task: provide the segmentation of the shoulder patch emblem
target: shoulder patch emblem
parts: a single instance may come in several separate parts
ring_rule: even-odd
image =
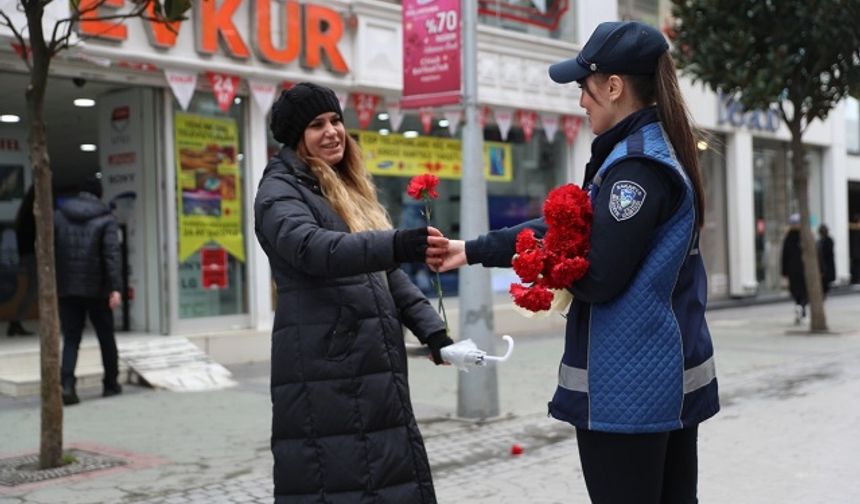
[[[646,191],[642,187],[636,183],[628,180],[623,180],[613,184],[610,194],[609,206],[609,210],[612,216],[619,222],[629,219],[636,215],[641,208],[647,195]]]

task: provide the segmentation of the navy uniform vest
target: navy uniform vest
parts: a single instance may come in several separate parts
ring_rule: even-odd
[[[715,414],[719,407],[712,343],[704,315],[707,295],[706,274],[699,251],[694,189],[677,159],[660,123],[650,123],[616,145],[596,174],[590,190],[590,198],[595,201],[603,178],[620,160],[636,158],[653,160],[669,170],[667,175],[683,180],[684,194],[674,214],[657,228],[646,255],[625,291],[609,302],[591,305],[585,313],[589,318],[587,335],[576,334],[577,323],[569,317],[564,356],[560,365],[558,387],[549,407],[552,416],[581,428],[599,431],[623,433],[642,433],[670,431],[697,424]]]

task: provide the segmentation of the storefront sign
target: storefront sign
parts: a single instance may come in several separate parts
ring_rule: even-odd
[[[207,77],[212,87],[213,94],[220,109],[225,112],[228,112],[238,91],[239,81],[239,76],[212,72],[206,72]]]
[[[753,130],[776,132],[779,128],[780,124],[780,113],[774,104],[766,110],[759,110],[747,111],[743,107],[737,100],[720,92],[718,95],[718,124],[721,125],[727,123],[734,127],[740,127],[745,126]]]
[[[433,137],[422,137],[410,139],[398,134],[381,135],[375,132],[365,131],[351,131],[359,137],[365,163],[369,172],[375,175],[410,177],[428,172],[445,179],[461,179],[462,145],[461,140]],[[512,158],[510,145],[497,142],[484,142],[484,172],[488,181],[512,181]]]
[[[458,103],[461,95],[461,71],[460,2],[456,0],[438,0],[430,2],[426,0],[403,0],[402,5],[403,35],[403,92],[402,107],[407,108],[430,107]]]
[[[241,222],[242,203],[239,171],[236,157],[238,153],[238,128],[234,119],[199,116],[182,113],[175,113],[175,151],[177,179],[177,210],[179,225],[179,260],[183,261],[207,243],[216,242],[239,261],[244,261],[244,240]]]
[[[324,66],[333,73],[346,74],[349,68],[338,46],[344,35],[344,22],[340,13],[333,9],[309,3],[303,5],[296,0],[286,0],[281,8],[273,8],[274,0],[210,0],[195,2],[189,23],[193,24],[195,50],[202,55],[225,54],[235,59],[245,61],[254,56],[269,63],[282,66],[296,61],[309,70]],[[134,2],[123,0],[80,0],[79,8],[83,13],[77,30],[83,36],[122,43],[129,39],[129,20],[104,20],[105,16],[118,15],[132,10]],[[136,22],[142,22],[150,45],[163,51],[174,48],[182,34],[185,21],[168,24],[154,21],[154,4],[150,2],[148,16]]]
[[[204,289],[226,289],[228,286],[227,263],[227,257],[226,252],[223,248],[211,247],[205,247],[200,250],[201,273],[201,284]]]

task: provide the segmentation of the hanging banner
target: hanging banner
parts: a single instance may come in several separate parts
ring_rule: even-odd
[[[402,110],[398,101],[390,100],[386,102],[386,110],[389,116],[389,120],[391,128],[391,132],[395,132],[399,131],[401,125],[404,118],[404,114]]]
[[[253,80],[249,80],[248,84],[254,101],[262,112],[267,113],[272,105],[277,86],[274,84],[269,82]]]
[[[455,136],[462,114],[461,110],[457,109],[458,110],[453,110],[445,111],[444,115],[446,119],[449,122],[448,127],[450,136]]]
[[[225,112],[228,112],[238,91],[239,83],[239,77],[235,75],[226,74],[211,72],[206,72],[207,78],[212,86],[213,94],[217,102],[220,109]]]
[[[575,141],[582,123],[582,118],[578,116],[562,116],[562,127],[569,145],[572,145]]]
[[[369,126],[373,119],[375,111],[379,101],[379,97],[375,95],[360,93],[352,93],[352,99],[353,103],[359,123],[361,129],[365,129]]]
[[[419,113],[421,124],[422,122],[422,129],[425,135],[430,133],[432,129],[433,121],[433,110],[428,108],[422,108]]]
[[[239,168],[237,158],[239,138],[236,121],[231,118],[216,118],[180,113],[175,113],[175,155],[177,166],[177,210],[179,225],[179,261],[184,261],[208,242],[216,242],[239,261],[244,261],[244,239],[242,229],[242,206]]]
[[[545,133],[548,142],[552,142],[558,129],[559,120],[559,116],[556,114],[545,113],[541,113],[540,116],[542,127]]]
[[[461,92],[461,49],[460,2],[456,0],[402,0],[403,51],[403,91],[402,104],[403,108],[432,107],[449,104],[459,103]]]
[[[509,133],[513,117],[513,112],[508,109],[496,109],[494,112],[495,120],[499,128],[502,140],[506,142]]]
[[[166,79],[176,99],[183,111],[187,110],[196,87],[197,75],[198,74],[164,69]]]
[[[522,110],[518,110],[517,114],[520,125],[523,131],[526,144],[531,141],[537,121],[537,113],[534,111]]]
[[[431,137],[406,138],[400,134],[381,135],[377,132],[352,130],[351,134],[357,135],[366,167],[370,173],[379,176],[389,176],[410,177],[428,172],[445,179],[461,179],[462,142],[458,139]],[[512,161],[511,146],[505,143],[485,141],[483,151],[484,172],[488,181],[508,182],[512,180]]]
[[[335,91],[335,93],[342,111],[346,109],[348,100],[348,93],[343,91]]]

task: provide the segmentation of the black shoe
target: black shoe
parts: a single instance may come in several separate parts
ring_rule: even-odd
[[[122,388],[120,384],[116,384],[111,386],[103,386],[103,392],[102,397],[109,397],[121,394],[122,392]]]
[[[33,335],[34,333],[25,329],[19,321],[10,321],[7,331],[7,336],[13,336],[17,335],[28,336]]]
[[[77,404],[81,401],[77,395],[74,387],[64,387],[62,395],[63,404],[67,406]]]

